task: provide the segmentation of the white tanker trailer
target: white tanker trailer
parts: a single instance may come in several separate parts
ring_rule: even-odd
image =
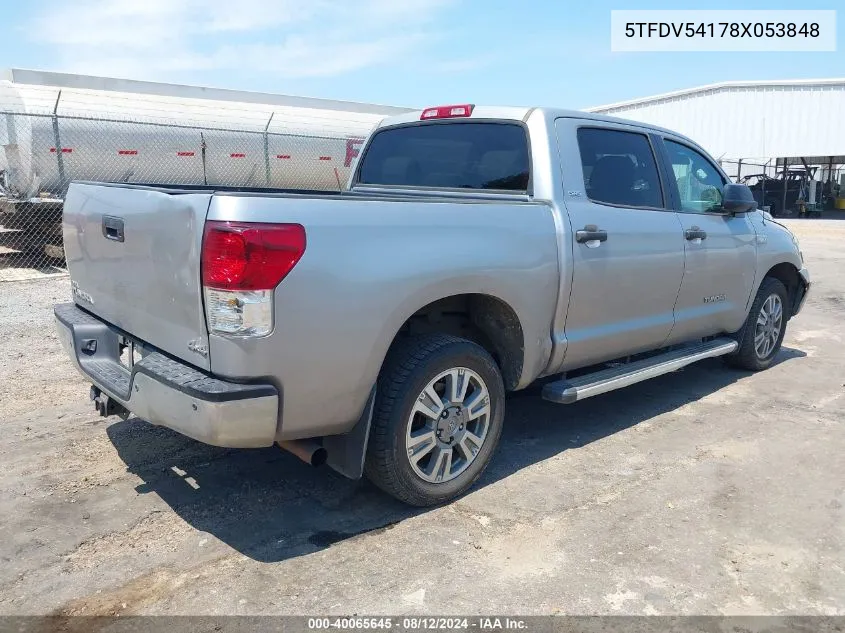
[[[402,108],[359,103],[15,69],[0,74],[0,225],[46,236],[40,247],[56,239],[63,197],[71,180],[321,190],[337,190],[345,186],[353,160],[364,137],[383,117],[409,111]]]

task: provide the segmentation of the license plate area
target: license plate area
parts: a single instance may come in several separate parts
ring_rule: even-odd
[[[119,340],[119,346],[120,352],[119,361],[122,366],[131,371],[136,363],[143,358],[143,349],[140,344],[128,337],[120,335]]]

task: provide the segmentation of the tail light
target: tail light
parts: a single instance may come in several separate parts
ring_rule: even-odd
[[[202,275],[209,332],[237,337],[255,337],[268,335],[273,329],[273,296],[275,287],[287,276],[304,254],[306,243],[305,230],[300,224],[274,224],[210,221],[205,226],[201,255]]]

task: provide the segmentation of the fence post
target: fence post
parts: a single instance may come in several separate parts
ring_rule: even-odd
[[[271,178],[270,169],[269,146],[269,138],[268,133],[269,127],[273,119],[274,112],[272,112],[265,127],[263,136],[264,142],[265,173],[266,184],[269,188]]]
[[[787,161],[787,157],[784,157],[783,161],[783,180],[782,203],[782,207],[781,212],[785,214],[787,210],[787,178],[788,174]]]
[[[22,172],[20,150],[18,143],[17,127],[20,116],[12,113],[8,113],[4,115],[6,126],[6,137],[7,144],[2,147],[6,156],[8,173],[5,174],[3,179],[0,183],[3,187],[9,187],[8,193],[15,195],[20,195],[23,191],[20,181]],[[31,180],[26,186],[31,188]]]
[[[62,92],[59,90],[54,106],[52,117],[52,121],[54,138],[54,143],[56,151],[57,163],[59,178],[62,187],[66,186],[65,179],[65,172],[63,160],[63,153],[61,143],[59,127],[59,122],[57,112]]]
[[[208,186],[207,161],[207,144],[204,138],[203,131],[200,132],[201,144],[202,169],[203,171],[203,184]]]

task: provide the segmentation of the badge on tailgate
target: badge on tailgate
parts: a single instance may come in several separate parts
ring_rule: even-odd
[[[205,358],[208,356],[208,346],[204,344],[201,339],[196,339],[189,341],[187,345],[189,350],[198,354]]]
[[[72,280],[71,286],[72,295],[78,299],[93,305],[94,301],[93,297],[88,293],[82,290],[79,286],[78,282]]]

